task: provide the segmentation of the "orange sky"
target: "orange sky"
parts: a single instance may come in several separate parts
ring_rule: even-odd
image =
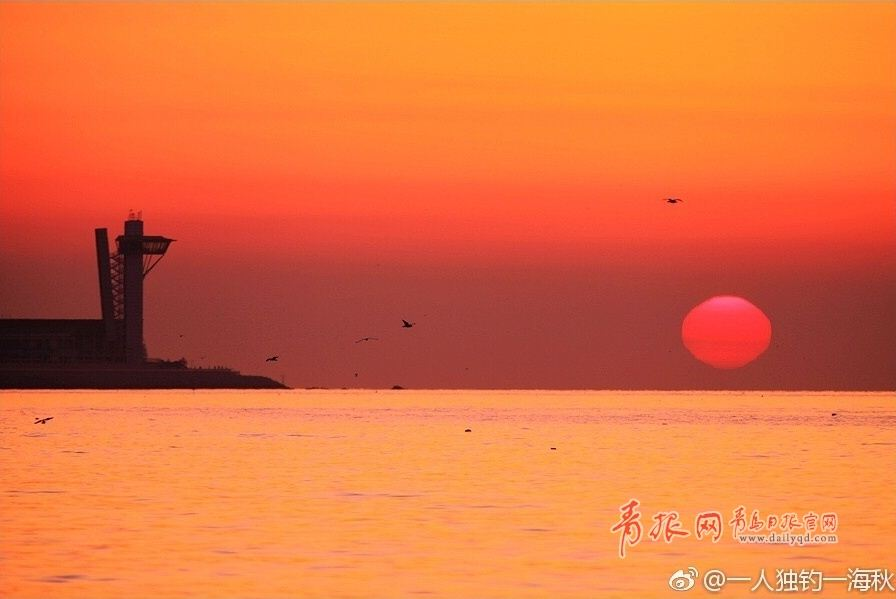
[[[237,281],[262,260],[272,272],[298,264],[358,277],[366,264],[411,265],[431,280],[455,269],[609,269],[643,280],[678,269],[683,277],[673,285],[695,304],[716,292],[762,289],[812,273],[820,285],[844,274],[875,284],[869,298],[892,292],[896,246],[896,7],[893,3],[357,3],[6,3],[0,4],[0,262],[4,278],[55,277],[47,244],[86,245],[83,272],[90,271],[90,229],[106,225],[116,233],[129,208],[144,210],[148,233],[174,237],[185,277],[214,280],[225,263]],[[59,304],[39,305],[42,287],[24,284],[0,295],[3,316],[42,316]],[[161,338],[150,354],[177,352]],[[71,310],[94,304],[93,296],[68,304]],[[659,201],[670,194],[686,200],[673,207]],[[874,314],[865,326],[892,326]],[[705,282],[721,272],[720,290]]]

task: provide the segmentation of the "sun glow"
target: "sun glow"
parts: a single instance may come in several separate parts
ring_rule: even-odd
[[[684,319],[682,325],[682,339],[685,347],[699,360],[718,369],[734,369],[742,367],[758,358],[768,348],[771,337],[771,323],[767,316],[757,307],[745,299],[735,296],[715,296],[703,302],[691,310]]]

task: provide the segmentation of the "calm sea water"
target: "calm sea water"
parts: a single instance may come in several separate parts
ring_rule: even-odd
[[[0,597],[638,597],[679,596],[668,584],[677,570],[697,572],[691,595],[707,596],[703,578],[710,568],[742,581],[727,580],[721,595],[747,597],[762,572],[774,589],[777,571],[818,572],[829,579],[846,577],[850,568],[896,570],[896,394],[320,391],[74,392],[0,392]],[[791,534],[804,533],[805,514],[836,514],[837,543],[808,545],[737,543],[732,531],[740,505],[764,521],[794,513],[801,523]],[[630,499],[639,501],[641,539],[631,527],[624,558],[619,557],[621,533],[611,531]],[[722,538],[697,538],[696,517],[703,512],[720,513]],[[669,542],[649,536],[659,514],[678,513]],[[823,596],[856,596],[845,581],[826,580]],[[46,425],[32,424],[35,417],[55,416]]]

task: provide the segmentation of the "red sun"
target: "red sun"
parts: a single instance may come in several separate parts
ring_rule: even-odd
[[[686,316],[682,323],[682,340],[685,346],[698,360],[719,369],[733,369],[741,367],[753,361],[768,348],[771,337],[771,324],[767,316],[757,307],[745,299],[735,296],[715,296],[694,307]]]

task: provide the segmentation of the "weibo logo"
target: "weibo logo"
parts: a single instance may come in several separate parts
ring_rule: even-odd
[[[698,573],[697,569],[694,567],[689,567],[687,571],[681,570],[681,569],[672,574],[668,583],[673,590],[680,591],[687,591],[694,587],[695,583],[695,579]]]

